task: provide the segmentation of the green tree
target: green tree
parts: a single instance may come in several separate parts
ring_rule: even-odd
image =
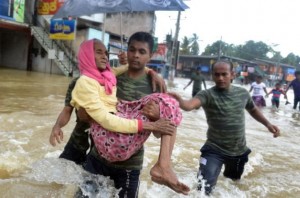
[[[221,56],[222,55],[223,55],[224,50],[228,44],[220,40],[215,42],[211,45],[207,45],[203,53],[203,55],[219,55],[219,51]]]
[[[281,62],[284,63],[291,65],[295,65],[294,66],[298,65],[299,62],[297,61],[298,59],[296,55],[292,53],[290,53],[286,56],[288,57],[283,58]]]
[[[182,55],[189,55],[190,53],[190,46],[189,48],[190,43],[189,38],[188,40],[187,36],[183,36],[185,37],[182,39],[182,42],[180,46],[180,49],[179,53]]]
[[[282,57],[280,52],[276,51],[271,52],[273,53],[273,56],[269,59],[275,62],[283,62],[283,57]]]
[[[249,60],[252,60],[256,58],[264,59],[268,59],[267,54],[270,50],[270,47],[266,44],[260,41],[259,42],[255,42],[252,40],[248,40],[245,45],[239,45],[237,48],[237,55],[241,58]]]
[[[236,45],[227,43],[222,41],[223,40],[218,40],[211,44],[206,46],[204,51],[202,55],[222,56],[222,55],[235,57],[244,59],[249,60],[253,60],[257,58],[261,59],[270,60],[274,62],[279,62],[287,64],[294,66],[298,69],[300,69],[300,57],[292,53],[288,54],[285,58],[279,52],[274,50],[274,49],[263,42],[262,41],[256,42],[252,40],[247,41],[245,44]],[[198,55],[199,51],[199,38],[194,32],[193,37],[189,39],[185,36],[182,41],[181,46],[180,54],[191,54]],[[274,55],[270,58],[266,55],[270,53]]]
[[[198,40],[199,42],[199,38],[197,34],[195,33],[194,32],[192,38],[189,39],[191,40],[189,40],[191,44],[191,50],[190,50],[192,55],[199,55],[199,49],[200,51]]]
[[[225,44],[225,46],[224,55],[229,56],[236,56],[237,47],[233,44]]]

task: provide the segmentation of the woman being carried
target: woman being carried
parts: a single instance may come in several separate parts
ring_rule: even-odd
[[[144,143],[152,132],[155,132],[166,135],[172,135],[181,121],[182,117],[177,101],[166,94],[151,94],[138,101],[130,102],[121,101],[119,104],[116,96],[116,79],[108,63],[107,52],[104,45],[98,40],[89,40],[81,44],[78,55],[79,61],[79,66],[81,74],[72,93],[72,105],[77,108],[84,108],[89,115],[94,120],[91,124],[91,133],[98,152],[100,156],[111,162],[126,160],[142,147]],[[148,101],[153,101],[159,104],[160,110],[160,120],[151,123],[146,116],[142,115],[141,110]],[[189,191],[188,187],[178,181],[176,186],[168,186],[177,192],[185,194]],[[165,184],[163,180],[156,180],[157,183]],[[159,159],[162,160],[170,160],[168,159]]]

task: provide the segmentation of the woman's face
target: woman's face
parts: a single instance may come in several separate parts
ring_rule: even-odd
[[[95,61],[96,65],[99,70],[103,70],[105,69],[108,62],[108,53],[105,46],[104,45],[104,44],[99,41],[95,40],[94,43],[94,53]]]

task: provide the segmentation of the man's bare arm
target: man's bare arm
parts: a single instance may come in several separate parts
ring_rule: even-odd
[[[193,82],[192,78],[187,85],[183,88],[184,90]]]
[[[195,109],[199,109],[201,107],[201,103],[200,99],[195,97],[190,99],[191,100],[183,100],[179,94],[173,92],[169,92],[168,94],[175,98],[179,103],[181,109],[185,110],[186,111],[190,111]]]
[[[273,133],[273,137],[277,137],[280,136],[280,131],[278,127],[270,123],[261,112],[257,107],[252,108],[254,109],[248,111],[251,116],[256,120],[261,123],[268,128],[269,132]]]
[[[69,106],[65,106],[59,115],[54,126],[53,125],[52,131],[50,135],[49,141],[52,146],[55,146],[57,141],[57,143],[61,143],[62,140],[63,142],[63,131],[60,129],[62,128],[69,122],[71,115],[73,111],[73,107]]]

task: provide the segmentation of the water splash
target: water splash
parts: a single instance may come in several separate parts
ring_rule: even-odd
[[[38,161],[32,164],[29,171],[24,175],[26,179],[32,182],[36,182],[46,184],[54,183],[63,185],[72,184],[77,186],[79,190],[76,192],[76,196],[83,195],[95,198],[99,197],[106,198],[117,197],[119,190],[113,187],[114,186],[113,181],[104,176],[91,174],[85,171],[82,167],[75,164],[74,162],[63,159],[57,158],[46,158]]]

